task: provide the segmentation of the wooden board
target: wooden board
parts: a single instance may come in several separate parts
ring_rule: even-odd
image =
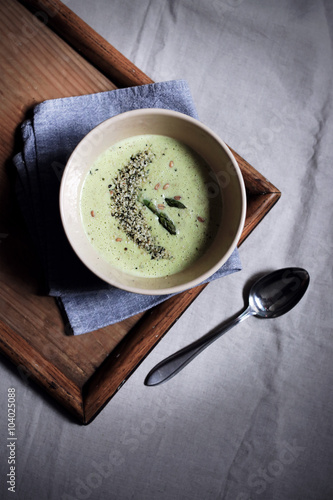
[[[0,27],[2,35],[0,45],[1,70],[0,75],[0,343],[0,351],[16,365],[20,375],[39,384],[56,400],[73,414],[79,423],[88,423],[93,419],[161,338],[206,286],[200,286],[176,296],[145,313],[94,332],[75,337],[68,335],[54,299],[40,294],[41,270],[13,194],[13,177],[10,159],[20,146],[17,141],[18,127],[36,104],[46,99],[105,91],[120,87],[152,83],[151,79],[144,74],[58,0],[0,0]],[[247,237],[278,199],[282,193],[234,151],[243,174],[248,196],[248,206],[245,226],[239,244]]]

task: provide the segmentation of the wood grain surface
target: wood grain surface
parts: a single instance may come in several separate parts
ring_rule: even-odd
[[[26,6],[43,22],[54,29],[66,42],[75,48],[78,52],[89,60],[93,66],[97,68],[113,82],[119,87],[124,87],[154,83],[151,79],[113,47],[65,5],[57,0],[21,0],[21,3]]]
[[[172,298],[146,313],[91,333],[74,337],[66,334],[66,327],[53,298],[41,295],[42,276],[40,264],[16,204],[13,189],[13,174],[10,159],[21,146],[18,141],[18,127],[37,103],[47,99],[111,90],[117,87],[150,83],[151,79],[145,75],[60,2],[53,0],[9,0],[0,0],[0,28],[1,32],[0,51],[1,68],[0,77],[0,336],[0,349],[17,367],[16,374],[28,382],[35,381],[73,414],[80,423],[89,423],[201,291],[205,286],[197,287]],[[252,231],[280,196],[280,192],[243,159],[234,153],[243,173],[248,195],[248,209],[245,227],[240,242]]]

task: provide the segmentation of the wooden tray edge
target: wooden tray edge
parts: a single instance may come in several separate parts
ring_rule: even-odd
[[[90,423],[112,397],[123,385],[151,351],[177,321],[184,312],[207,285],[207,283],[196,287],[181,294],[182,298],[180,305],[179,295],[174,296],[157,306],[148,311],[141,319],[132,331],[129,332],[126,337],[110,354],[99,368],[87,382],[83,388],[84,418],[84,424]],[[131,360],[127,369],[120,365],[124,357]],[[112,377],[112,373],[117,373],[117,377]]]
[[[52,365],[24,339],[18,336],[14,330],[0,320],[0,328],[1,332],[0,341],[1,351],[16,367],[20,376],[25,380],[31,380],[43,388],[57,401],[71,413],[77,419],[82,422],[84,419],[84,407],[81,389],[77,386],[54,366]],[[65,391],[64,387],[68,388]]]

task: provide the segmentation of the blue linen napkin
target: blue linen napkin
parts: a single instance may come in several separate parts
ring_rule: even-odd
[[[18,174],[16,190],[17,198],[40,257],[45,275],[45,293],[55,297],[60,308],[65,317],[67,333],[82,334],[99,329],[151,308],[167,299],[170,295],[155,296],[130,293],[111,286],[93,275],[78,259],[70,246],[63,230],[59,212],[59,191],[61,176],[68,158],[81,139],[92,129],[106,119],[126,111],[143,108],[164,108],[178,111],[197,118],[195,107],[186,80],[176,80],[110,91],[94,94],[45,101],[34,108],[32,119],[25,121],[21,127],[23,142],[23,150],[14,157],[13,161]],[[237,248],[228,260],[207,282],[242,269]]]

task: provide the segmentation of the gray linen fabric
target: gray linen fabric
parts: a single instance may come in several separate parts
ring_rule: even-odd
[[[110,286],[92,274],[75,255],[67,240],[61,224],[58,206],[59,189],[61,176],[68,157],[79,142],[89,131],[103,121],[122,112],[142,108],[162,108],[175,110],[197,118],[195,107],[186,80],[177,80],[116,90],[107,92],[46,101],[36,106],[31,120],[25,121],[22,125],[23,151],[13,158],[18,173],[17,196],[33,239],[36,244],[45,273],[47,293],[55,297],[61,310],[68,320],[66,330],[78,334],[89,332],[120,321],[130,316],[146,310],[166,300],[169,296],[149,296],[130,293]],[[236,249],[228,261],[209,280],[213,280],[241,269],[238,253]]]

